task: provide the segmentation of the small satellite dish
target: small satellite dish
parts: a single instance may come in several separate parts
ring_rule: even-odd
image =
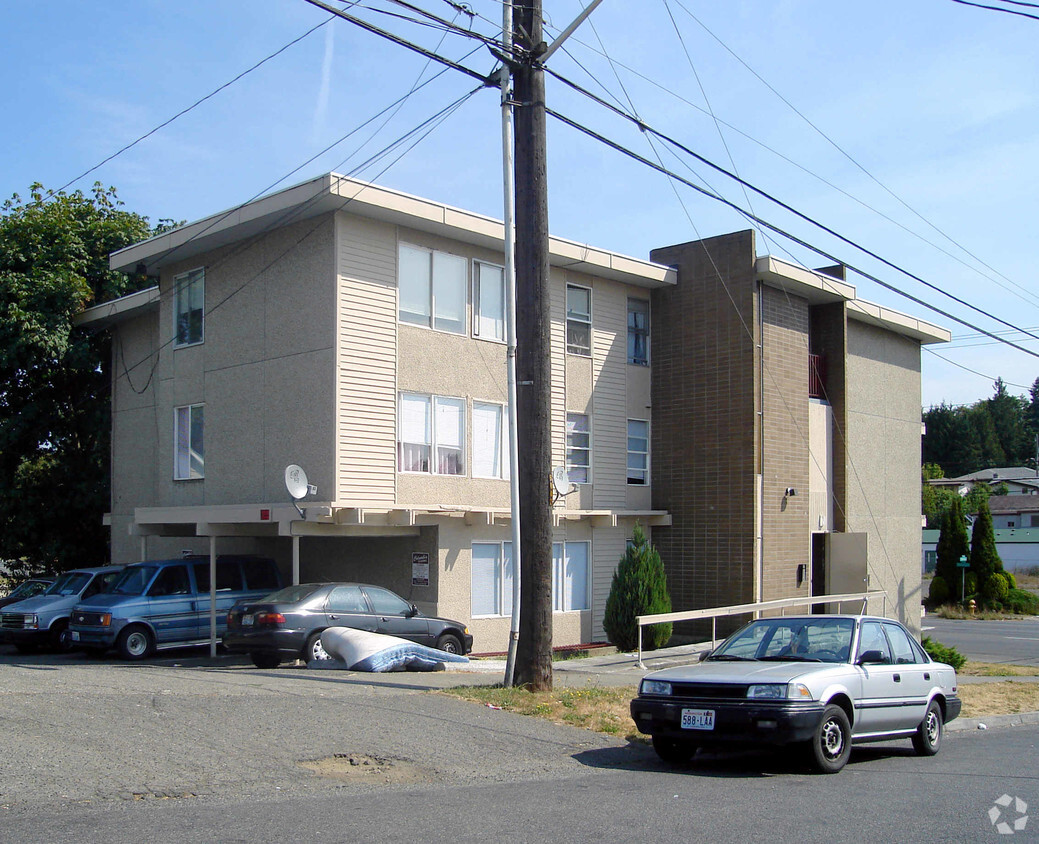
[[[298,501],[307,496],[310,491],[310,486],[305,472],[299,465],[291,464],[285,468],[285,484],[288,492],[293,499]]]
[[[552,484],[557,496],[567,495],[572,490],[567,471],[564,467],[555,467],[552,471]]]

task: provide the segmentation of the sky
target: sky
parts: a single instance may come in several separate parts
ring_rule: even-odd
[[[757,227],[757,250],[815,268],[842,261],[860,297],[950,329],[954,341],[922,351],[922,405],[967,404],[991,396],[998,376],[1014,395],[1026,395],[1039,374],[1039,287],[1034,280],[1039,149],[1039,20],[944,0],[729,0],[605,0],[549,62],[549,69],[804,215],[795,215],[680,149],[651,136],[550,74],[546,81],[549,107],[824,252],[814,252],[550,117],[548,131],[549,221],[554,235],[644,259],[656,247]],[[88,191],[96,180],[116,188],[125,208],[151,219],[195,220],[331,170],[500,219],[503,213],[499,92],[302,0],[130,0],[23,2],[0,2],[0,93],[0,198],[28,195],[30,185]],[[335,6],[485,75],[497,61],[479,40],[408,20],[416,14],[390,0],[364,0]],[[500,35],[502,4],[493,0],[414,0],[415,6],[491,38]],[[549,41],[582,11],[582,0],[543,0]],[[985,0],[989,4],[1039,16],[1039,7]]]

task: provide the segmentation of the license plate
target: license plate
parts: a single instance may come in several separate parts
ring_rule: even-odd
[[[244,627],[253,626],[254,622],[254,614],[246,614],[241,617],[241,625]]]
[[[71,640],[73,641],[77,641],[77,643],[80,639],[80,633],[77,631],[71,631],[70,636],[71,634]]]
[[[682,709],[681,714],[681,728],[693,730],[713,730],[714,726],[715,712],[712,710],[688,709]]]

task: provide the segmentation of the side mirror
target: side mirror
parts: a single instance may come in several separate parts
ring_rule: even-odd
[[[404,617],[411,618],[419,614],[419,610],[415,604],[411,604],[409,610]]]
[[[861,654],[856,664],[885,664],[887,661],[880,650],[867,650]]]
[[[708,650],[706,651],[701,651],[698,655],[698,661],[701,662],[705,661],[712,651]]]

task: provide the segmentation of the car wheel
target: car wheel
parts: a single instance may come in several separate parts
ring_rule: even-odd
[[[72,650],[73,643],[71,638],[71,634],[68,628],[68,621],[63,619],[56,622],[51,629],[51,638],[54,649],[59,652],[66,653]]]
[[[262,669],[273,669],[278,667],[281,661],[279,655],[260,652],[251,652],[250,657],[255,667]]]
[[[326,652],[321,643],[321,630],[311,634],[308,638],[302,652],[302,658],[305,662],[329,660],[333,658]]]
[[[914,748],[919,755],[928,756],[935,755],[939,750],[943,733],[943,720],[940,706],[937,701],[932,700],[928,707],[925,717],[919,726],[917,732],[912,738]]]
[[[134,661],[143,659],[152,652],[154,645],[151,633],[148,629],[142,626],[132,626],[123,630],[120,634],[117,641],[117,650],[123,659]]]
[[[661,760],[670,763],[679,763],[688,761],[695,754],[697,747],[693,742],[657,735],[653,735],[652,740],[653,748]]]
[[[829,774],[839,772],[846,764],[850,755],[851,743],[851,730],[848,716],[840,706],[830,704],[825,710],[820,723],[810,744],[812,759],[817,772]]]
[[[464,652],[461,640],[455,635],[451,633],[444,633],[436,640],[436,648],[445,652],[453,654],[464,655]]]

